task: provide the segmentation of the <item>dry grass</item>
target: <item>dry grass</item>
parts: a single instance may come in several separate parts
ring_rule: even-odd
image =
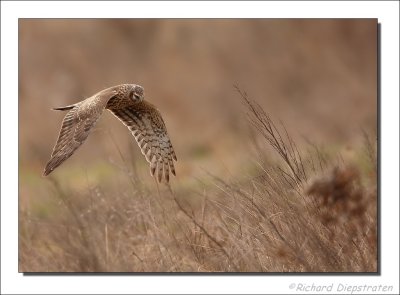
[[[376,185],[376,147],[366,134],[365,148],[368,165],[362,169],[355,164],[325,153],[321,147],[310,143],[311,149],[302,151],[282,124],[277,125],[266,112],[245,93],[237,87],[239,95],[248,113],[250,121],[265,142],[258,145],[251,172],[242,172],[240,177],[233,175],[213,175],[209,173],[206,181],[200,179],[189,188],[143,183],[135,172],[134,162],[125,161],[125,166],[120,168],[121,185],[114,187],[103,184],[89,185],[84,191],[65,187],[55,178],[50,178],[53,213],[32,214],[30,210],[20,210],[20,240],[19,259],[20,271],[27,272],[305,272],[377,272]],[[270,155],[271,147],[275,155]]]

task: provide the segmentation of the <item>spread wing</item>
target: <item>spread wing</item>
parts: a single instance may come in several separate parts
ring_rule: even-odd
[[[147,102],[143,101],[121,109],[111,109],[110,111],[131,131],[137,142],[140,148],[142,153],[150,164],[150,170],[152,175],[154,176],[157,169],[157,178],[160,183],[164,174],[165,182],[169,182],[169,171],[171,171],[173,175],[176,175],[173,160],[177,161],[176,156],[167,132],[165,124],[159,111],[154,106]]]
[[[88,136],[92,127],[93,127],[100,117],[108,101],[115,93],[113,92],[107,92],[105,93],[101,93],[85,100],[77,104],[71,106],[55,109],[58,110],[69,110],[63,120],[61,129],[55,146],[51,155],[51,157],[46,166],[43,175],[45,176],[49,174],[73,154],[77,148],[81,146]]]

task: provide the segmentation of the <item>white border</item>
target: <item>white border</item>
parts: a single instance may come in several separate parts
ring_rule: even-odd
[[[288,288],[290,283],[325,284],[385,284],[394,286],[393,294],[399,292],[399,159],[399,7],[398,1],[388,2],[349,2],[345,1],[331,2],[171,2],[8,2],[1,1],[1,8],[1,178],[1,293],[13,294],[84,293],[190,293],[271,293],[280,294],[294,292]],[[66,17],[89,18],[117,17],[132,18],[198,18],[211,17],[242,18],[246,17],[281,18],[377,18],[382,25],[382,59],[382,179],[381,244],[382,276],[223,276],[69,276],[45,276],[25,277],[18,273],[17,223],[18,179],[18,151],[17,147],[18,101],[18,18],[58,18]]]

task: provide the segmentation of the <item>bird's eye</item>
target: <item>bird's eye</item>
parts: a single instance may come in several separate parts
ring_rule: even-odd
[[[129,96],[130,96],[131,99],[137,99],[137,100],[141,98],[133,91],[132,91]]]

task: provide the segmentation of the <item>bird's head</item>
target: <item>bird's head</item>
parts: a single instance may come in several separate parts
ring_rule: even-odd
[[[138,85],[133,84],[130,86],[132,86],[129,92],[129,98],[135,101],[135,102],[139,102],[144,100],[144,91],[143,87],[142,87]]]

